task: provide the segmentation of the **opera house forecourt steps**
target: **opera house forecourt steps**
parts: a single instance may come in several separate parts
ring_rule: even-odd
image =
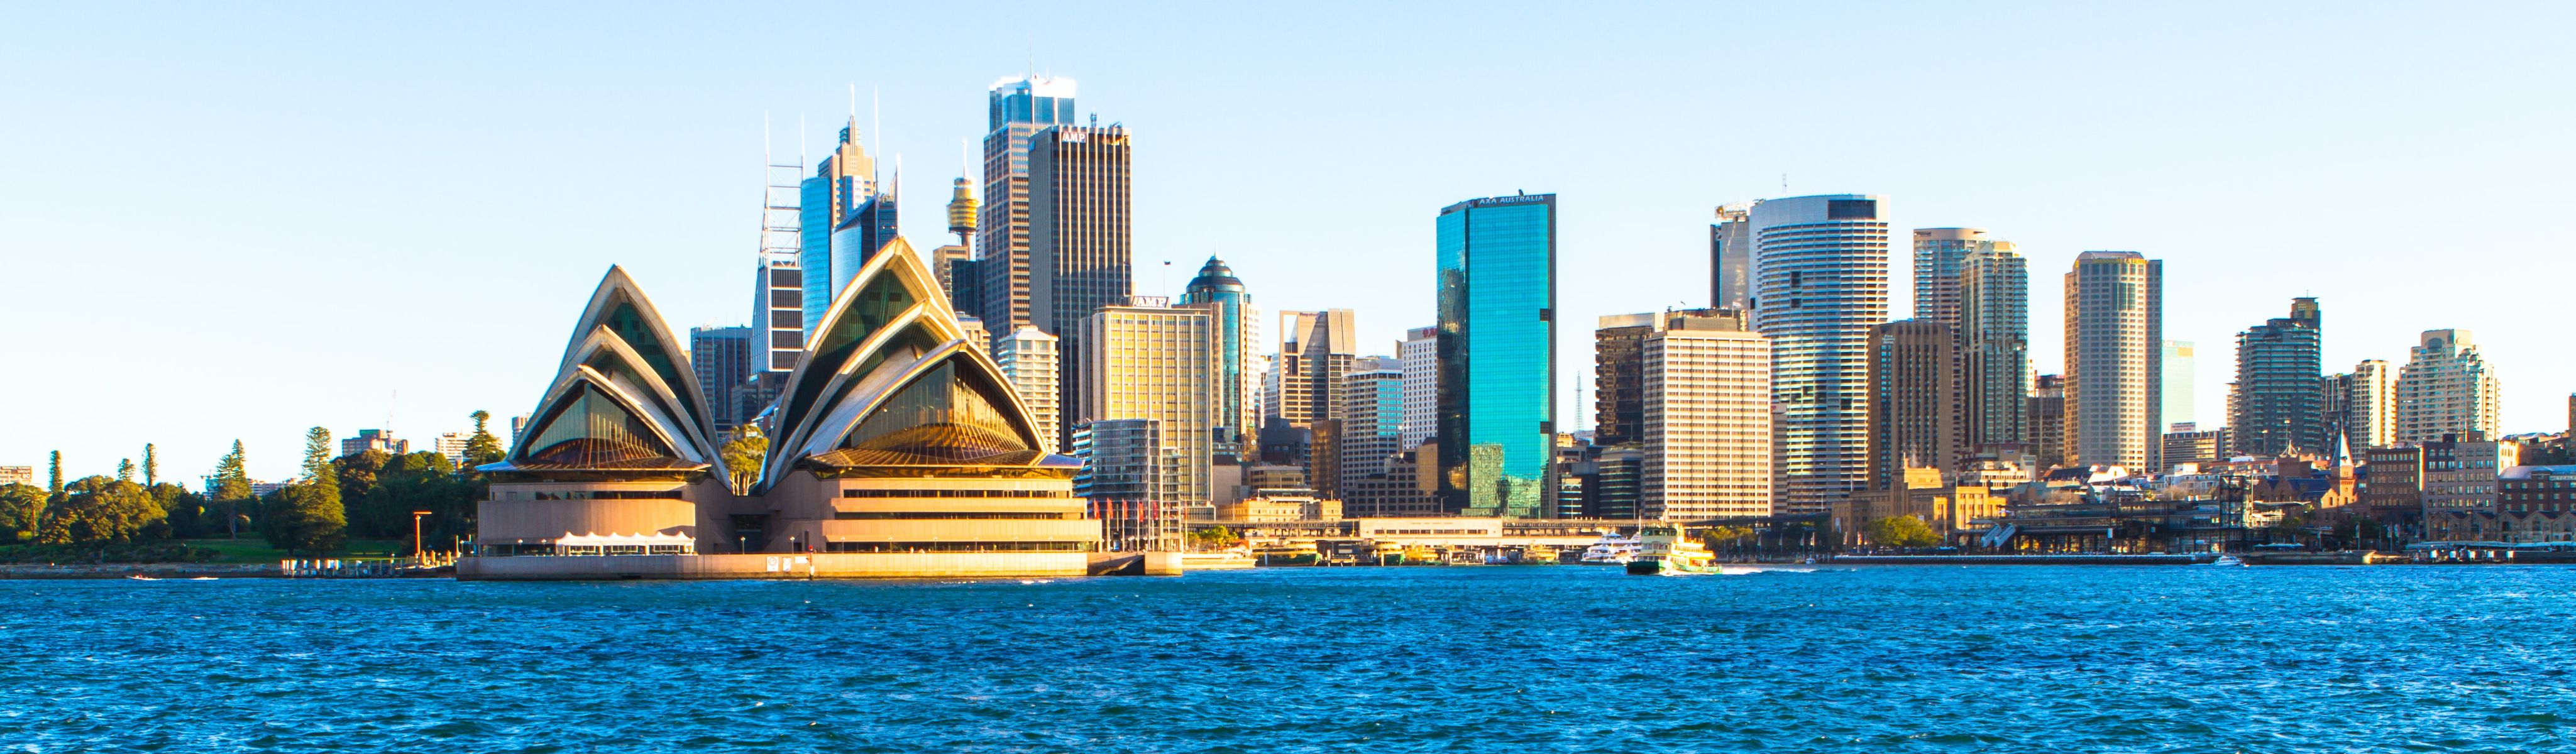
[[[1085,575],[1100,554],[1101,527],[1072,492],[1077,460],[1045,451],[1030,415],[990,358],[971,344],[930,273],[905,240],[888,243],[841,289],[810,337],[761,426],[770,443],[762,468],[737,490],[718,450],[721,441],[687,353],[623,269],[611,268],[579,318],[556,375],[543,394],[528,426],[504,460],[481,467],[492,483],[480,506],[473,554],[458,562],[458,578],[506,580],[653,578],[1001,577]]]

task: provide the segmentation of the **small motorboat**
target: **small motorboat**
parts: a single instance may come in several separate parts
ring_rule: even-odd
[[[2241,567],[2246,565],[2245,561],[2234,555],[2229,555],[2223,554],[2216,559],[2206,564],[2213,566],[2234,566]]]

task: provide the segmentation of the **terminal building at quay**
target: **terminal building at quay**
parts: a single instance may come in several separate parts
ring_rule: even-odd
[[[622,268],[611,268],[580,316],[558,369],[520,440],[502,461],[481,467],[492,481],[480,508],[476,553],[458,564],[461,579],[712,578],[776,576],[1044,576],[1085,574],[1100,549],[1102,527],[1072,490],[1078,460],[1050,452],[1031,414],[990,358],[976,348],[929,270],[900,239],[871,258],[832,299],[797,359],[768,421],[770,446],[757,476],[727,470],[715,424],[685,347]]]

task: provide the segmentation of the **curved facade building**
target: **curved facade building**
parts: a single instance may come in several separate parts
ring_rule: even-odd
[[[1081,575],[1101,533],[1072,492],[1075,459],[1046,451],[1038,425],[991,359],[973,345],[935,279],[907,242],[897,239],[866,263],[834,297],[787,377],[772,416],[771,447],[760,471],[741,495],[730,490],[712,426],[688,361],[650,304],[619,269],[612,269],[576,328],[576,336],[526,435],[505,461],[483,467],[494,480],[480,513],[477,556],[459,566],[463,578]]]
[[[622,269],[611,267],[579,319],[555,377],[541,399],[526,430],[502,462],[480,467],[491,479],[488,498],[480,504],[476,545],[486,555],[563,554],[569,547],[601,547],[594,554],[689,554],[702,526],[700,509],[731,504],[709,411],[688,358],[653,307]]]
[[[1256,427],[1262,387],[1257,363],[1253,363],[1252,348],[1260,339],[1257,313],[1243,283],[1224,262],[1212,255],[1185,289],[1180,302],[1185,305],[1213,304],[1220,338],[1217,372],[1220,430],[1217,454],[1242,457]]]
[[[1876,195],[1821,195],[1768,200],[1755,204],[1749,212],[1754,245],[1752,319],[1754,328],[1772,342],[1772,390],[1778,423],[1774,436],[1781,513],[1823,513],[1831,503],[1866,489],[1866,440],[1871,329],[1889,320],[1888,225],[1882,218]]]

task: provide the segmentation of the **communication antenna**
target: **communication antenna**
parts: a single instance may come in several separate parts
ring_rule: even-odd
[[[1787,195],[1789,188],[1788,175],[1784,172],[1781,177],[1781,191],[1783,196]]]

